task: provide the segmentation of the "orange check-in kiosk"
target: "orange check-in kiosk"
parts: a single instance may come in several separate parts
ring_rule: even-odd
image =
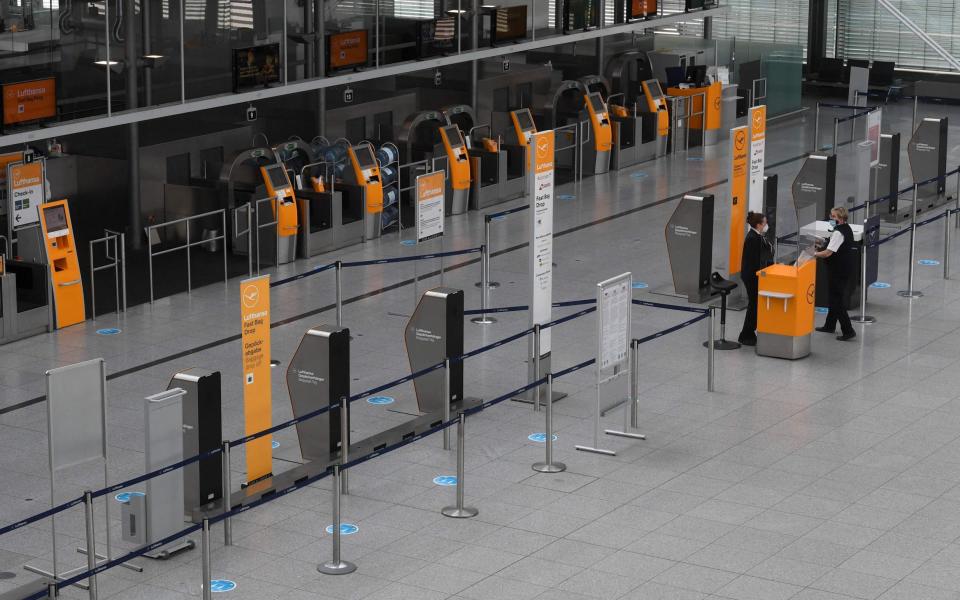
[[[656,78],[640,82],[647,102],[647,111],[657,115],[657,129],[658,143],[661,139],[665,147],[669,136],[670,132],[670,122],[667,101],[659,82]],[[664,146],[662,153],[658,147],[658,156],[662,155],[667,150]]]
[[[510,112],[511,118],[517,137],[517,143],[522,146],[528,147],[531,136],[537,131],[530,109],[524,108],[516,110]]]
[[[378,163],[371,146],[367,144],[363,144],[355,146],[350,146],[348,153],[352,168],[347,170],[346,177],[364,190],[364,208],[365,212],[364,227],[364,239],[378,238],[381,230],[381,214],[383,210],[384,200],[383,184]]]
[[[758,355],[790,359],[800,359],[810,354],[811,336],[814,328],[816,260],[809,260],[799,266],[782,264],[776,264],[759,271],[757,343],[756,350]]]
[[[259,167],[268,193],[272,200],[271,204],[275,218],[278,236],[277,260],[281,265],[293,261],[296,257],[296,246],[298,229],[298,213],[293,188],[284,165],[277,163]]]
[[[85,302],[78,255],[68,205],[66,199],[43,204],[39,208],[39,218],[45,251],[50,271],[55,326],[59,329],[85,321]]]
[[[722,94],[722,83],[714,82],[708,85],[699,87],[670,87],[667,91],[670,96],[689,97],[692,105],[689,127],[692,132],[697,131],[702,132],[701,145],[712,145],[719,141],[721,118]]]
[[[589,159],[590,149],[595,156],[593,163],[593,173],[597,174],[609,172],[612,143],[612,130],[609,112],[607,106],[599,92],[593,92],[584,95],[586,106],[589,114],[592,134],[592,140],[587,143],[591,146],[584,149]]]
[[[439,128],[440,135],[448,161],[449,166],[446,186],[448,191],[445,209],[447,214],[461,214],[466,212],[468,205],[471,179],[470,162],[465,142],[458,126],[452,124]]]

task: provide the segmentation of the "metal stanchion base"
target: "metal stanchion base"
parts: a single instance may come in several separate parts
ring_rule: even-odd
[[[497,322],[497,320],[491,316],[487,315],[488,316],[480,316],[471,318],[470,321],[477,324],[492,324]]]
[[[478,511],[476,508],[468,507],[459,508],[455,506],[450,506],[442,509],[440,514],[452,518],[471,518],[478,515]]]
[[[643,440],[647,439],[645,435],[643,434],[625,431],[605,429],[605,434],[620,437]]]
[[[564,463],[555,461],[551,463],[541,462],[534,463],[532,466],[532,470],[542,473],[558,473],[566,470],[566,466]]]
[[[491,281],[492,282],[488,282],[488,289],[501,287],[499,282]],[[476,282],[474,287],[482,287],[482,282]]]
[[[741,348],[741,344],[737,342],[723,339],[719,339],[714,341],[714,350],[733,350]],[[702,344],[704,348],[709,347],[709,341],[706,341]]]
[[[534,403],[532,393],[528,391],[523,395],[511,398],[512,401],[521,403],[530,404]],[[554,391],[552,395],[552,401],[555,402],[567,397],[566,393]],[[546,400],[545,398],[541,400],[541,406],[545,406]]]
[[[594,453],[610,456],[616,456],[616,452],[611,450],[601,448],[597,448],[588,446],[576,445],[575,450]]]
[[[868,315],[862,316],[856,316],[851,319],[854,322],[862,324],[871,324],[876,322],[876,318]]]
[[[147,557],[158,560],[165,560],[184,551],[194,549],[197,545],[191,540],[187,540],[187,541],[166,547],[162,550],[155,552],[143,554]]]
[[[36,574],[51,580],[52,581],[63,581],[85,570],[87,567],[80,567],[67,572],[61,573],[59,577],[54,577],[53,573],[39,568],[28,565],[24,565],[24,569],[29,572]],[[73,583],[73,586],[85,590],[89,590],[89,586],[84,580]]]
[[[914,291],[906,290],[898,291],[897,294],[902,297],[909,298],[919,298],[923,296],[923,292],[915,290]]]
[[[139,573],[143,573],[143,567],[132,562],[124,562],[119,565],[128,569]],[[97,553],[96,558],[100,561],[104,561],[108,560],[106,556]],[[86,554],[86,548],[76,548],[77,552],[85,556]]]
[[[343,575],[352,573],[357,570],[357,566],[351,562],[342,560],[336,563],[331,561],[320,565],[317,567],[317,571],[323,574],[332,575]]]

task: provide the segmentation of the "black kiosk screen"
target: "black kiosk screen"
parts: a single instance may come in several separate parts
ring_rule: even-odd
[[[48,235],[68,229],[66,213],[64,205],[59,205],[43,208],[44,216],[44,220],[46,224]]]
[[[649,80],[646,82],[651,98],[657,100],[663,97],[663,93],[659,81],[655,80]]]
[[[533,121],[531,116],[529,110],[526,109],[515,111],[516,119],[521,131],[525,131],[532,130],[534,127]]]
[[[455,125],[450,125],[443,128],[443,130],[450,144],[451,149],[456,149],[461,147],[464,145],[459,128]]]
[[[599,93],[594,92],[588,95],[588,99],[593,110],[595,114],[600,114],[607,111],[601,96]]]
[[[359,167],[364,170],[372,168],[376,165],[376,161],[372,152],[368,146],[358,146],[353,148],[356,156]]]
[[[270,184],[274,191],[278,191],[290,187],[290,184],[283,166],[278,164],[274,164],[265,167],[264,169]]]

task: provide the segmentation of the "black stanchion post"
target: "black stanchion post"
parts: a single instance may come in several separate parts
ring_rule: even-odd
[[[335,274],[336,278],[335,282],[336,294],[336,323],[338,327],[342,327],[342,261],[338,260],[335,264]]]
[[[232,477],[231,468],[230,449],[230,441],[223,441],[221,447],[223,512],[228,513],[231,509]],[[224,546],[233,546],[232,535],[232,521],[230,517],[223,518]]]
[[[332,484],[333,518],[332,529],[332,557],[330,561],[320,564],[317,568],[318,572],[330,575],[339,575],[353,573],[357,568],[355,564],[341,559],[341,498],[340,494],[341,486],[340,480],[341,474],[341,464],[333,465]]]
[[[838,155],[838,139],[839,119],[835,117],[834,120],[833,143],[832,151],[834,155]]]
[[[815,152],[819,151],[819,144],[820,122],[820,102],[818,101],[816,105],[815,116],[814,142],[813,147],[813,151]]]
[[[464,506],[465,436],[465,424],[466,414],[461,411],[457,425],[457,461],[456,502],[455,506],[449,506],[442,509],[441,513],[445,516],[453,518],[470,518],[478,515],[478,509]],[[446,426],[445,430],[450,428]]]
[[[908,273],[908,289],[899,291],[898,295],[908,298],[918,298],[923,296],[922,292],[914,290],[914,279],[917,223],[916,222],[918,200],[918,184],[914,182],[913,189],[913,200],[911,210],[910,241]]]
[[[92,491],[88,490],[84,492],[84,510],[86,543],[87,569],[92,572],[97,567],[97,555],[95,545],[95,529],[93,507],[93,498]],[[88,591],[90,600],[97,600],[98,596],[97,574],[91,574],[88,578]],[[109,535],[109,529],[106,534]]]
[[[546,392],[545,441],[545,461],[536,463],[531,467],[535,471],[543,473],[558,473],[566,470],[566,465],[561,462],[554,462],[553,457],[553,403],[552,399],[553,385],[553,373],[547,373]]]
[[[201,568],[202,574],[202,584],[201,588],[203,600],[212,600],[211,577],[211,553],[210,526],[208,518],[202,519],[201,546],[201,558],[202,564]]]

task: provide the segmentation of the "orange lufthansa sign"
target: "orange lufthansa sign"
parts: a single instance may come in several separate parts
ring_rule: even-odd
[[[766,105],[761,105],[754,108],[751,113],[752,120],[751,123],[751,137],[753,141],[759,140],[765,138],[766,114]]]
[[[741,265],[747,207],[747,191],[749,158],[748,127],[743,126],[731,129],[732,141],[732,154],[730,179],[731,205],[729,237],[729,274],[740,273]]]
[[[35,80],[2,85],[3,119],[3,124],[8,125],[43,120],[56,117],[56,81],[53,77]]]
[[[538,174],[552,171],[554,167],[554,146],[555,138],[553,130],[548,130],[534,135],[532,141],[534,141],[534,172]]]
[[[268,275],[241,281],[240,288],[242,343],[242,366],[245,425],[245,435],[249,435],[271,428],[272,422],[271,374],[270,369],[270,279]],[[272,456],[271,435],[266,435],[245,444],[248,483],[253,483],[272,474]]]
[[[330,67],[334,69],[362,65],[366,63],[368,46],[366,30],[355,30],[330,35]]]

